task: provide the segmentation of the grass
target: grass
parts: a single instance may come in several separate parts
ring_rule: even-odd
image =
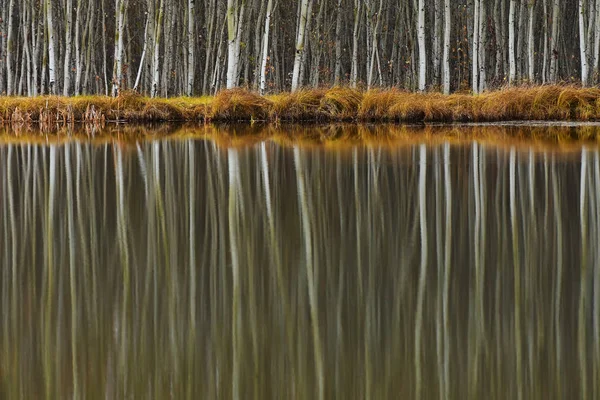
[[[193,121],[209,122],[254,122],[259,121],[276,122],[387,122],[410,123],[492,122],[532,120],[587,121],[600,120],[600,88],[583,88],[569,85],[518,86],[487,92],[480,95],[460,94],[444,95],[437,93],[412,93],[393,88],[360,92],[349,88],[339,87],[328,89],[306,89],[291,93],[284,93],[262,97],[255,93],[241,89],[225,90],[212,97],[190,98],[151,99],[132,92],[126,92],[116,98],[103,96],[49,97],[26,98],[18,97],[0,97],[0,122],[23,123],[37,122],[44,123],[56,123],[87,122],[102,123],[108,121],[145,122]]]

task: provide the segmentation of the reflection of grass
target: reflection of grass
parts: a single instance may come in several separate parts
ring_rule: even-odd
[[[373,90],[363,93],[349,88],[311,89],[262,97],[255,93],[243,89],[225,90],[213,97],[158,99],[144,97],[134,92],[126,92],[116,98],[103,96],[49,97],[26,98],[12,97],[0,97],[0,122],[25,123],[39,122],[47,124],[80,121],[95,122],[116,120],[134,122],[169,121],[240,121],[253,122],[258,120],[275,122],[286,121],[312,121],[331,122],[335,121],[420,122],[493,122],[515,120],[567,120],[588,121],[600,118],[600,88],[584,88],[568,85],[548,85],[507,88],[478,95],[461,94],[445,95],[437,93],[410,93],[395,88]]]
[[[316,125],[284,124],[222,125],[204,124],[199,126],[195,124],[181,125],[160,124],[156,126],[132,125],[107,125],[103,127],[83,125],[67,125],[50,133],[32,129],[23,129],[16,131],[10,128],[0,129],[0,144],[63,144],[73,142],[84,142],[99,145],[110,143],[118,143],[124,149],[131,151],[136,150],[138,143],[159,139],[181,140],[186,139],[199,139],[210,140],[222,148],[239,147],[250,147],[265,141],[272,141],[287,147],[299,146],[341,150],[351,149],[355,146],[373,146],[404,147],[424,143],[434,144],[447,143],[469,143],[474,141],[506,148],[517,145],[532,146],[533,151],[542,150],[580,151],[582,144],[591,145],[600,143],[600,125],[588,124],[570,126],[564,125],[525,124],[489,125],[412,125],[339,123]]]

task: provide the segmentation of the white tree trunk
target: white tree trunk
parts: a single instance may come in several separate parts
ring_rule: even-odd
[[[48,65],[49,79],[49,88],[50,94],[56,94],[56,57],[57,59],[56,50],[56,41],[55,37],[53,16],[52,7],[52,0],[46,0],[46,16],[47,20],[48,42],[49,66]]]
[[[599,72],[598,68],[600,60],[600,0],[595,0],[595,18],[594,41],[594,48],[592,70],[594,74],[594,79],[597,83],[598,79]]]
[[[66,4],[65,37],[66,37],[65,44],[65,48],[63,76],[63,96],[69,96],[70,89],[71,75],[71,64],[72,42],[72,26],[73,20],[72,16],[73,6],[73,0],[67,0]]]
[[[335,86],[339,85],[341,76],[341,69],[342,47],[342,43],[341,38],[342,32],[342,0],[337,0],[336,19],[335,44],[335,54],[334,81]]]
[[[581,77],[582,85],[587,87],[589,74],[588,69],[588,61],[587,38],[585,26],[585,17],[584,0],[579,0],[579,6],[578,10],[579,18],[579,31],[580,47],[581,69]]]
[[[509,19],[509,84],[511,85],[515,83],[516,77],[516,71],[515,48],[515,42],[516,38],[515,34],[516,14],[516,0],[510,0]]]
[[[535,43],[534,31],[535,23],[535,0],[529,0],[529,16],[528,39],[528,79],[531,84],[535,81],[535,47],[534,49]]]
[[[419,91],[426,91],[426,79],[427,71],[426,46],[425,23],[425,4],[424,0],[419,0],[418,5],[418,14],[417,25],[418,35],[419,57]]]
[[[306,26],[308,18],[308,12],[309,0],[302,0],[299,17],[298,23],[298,27],[296,43],[296,49],[293,72],[292,79],[292,92],[297,91],[299,84],[300,70],[302,66],[302,62],[304,50],[305,36]]]
[[[354,13],[353,43],[352,56],[351,72],[351,76],[350,81],[351,87],[356,88],[358,83],[358,53],[359,41],[360,17],[362,10],[362,0],[355,0]]]
[[[136,79],[133,90],[136,91],[138,90],[142,73],[145,58],[147,50],[148,38],[149,17],[147,17],[146,23],[145,25],[144,42],[142,54],[140,58],[140,62],[138,70]]]
[[[444,20],[444,38],[443,61],[443,93],[447,95],[450,94],[450,56],[451,24],[451,5],[450,0],[445,0],[444,7],[444,11],[445,15]]]
[[[79,96],[81,87],[81,80],[83,65],[82,61],[81,46],[81,22],[82,8],[83,8],[81,0],[77,0],[77,10],[75,24],[75,70],[75,83],[74,94]]]
[[[559,30],[559,26],[561,15],[560,4],[560,0],[554,0],[552,18],[552,24],[551,49],[550,78],[551,82],[556,82],[558,77],[558,52]]]
[[[266,89],[267,65],[268,61],[269,41],[270,29],[271,18],[273,7],[273,0],[268,0],[267,8],[266,13],[264,30],[261,62],[260,75],[260,94],[262,95],[265,93]]]
[[[188,0],[188,62],[187,91],[187,95],[192,96],[194,91],[195,77],[195,0]]]
[[[160,75],[160,43],[162,30],[164,10],[164,0],[161,0],[158,13],[158,18],[156,19],[155,30],[154,44],[153,55],[153,66],[152,64],[153,73],[151,93],[152,98],[158,96],[158,90]]]
[[[475,0],[474,5],[474,18],[473,35],[472,58],[472,90],[474,94],[479,94],[479,63],[480,41],[480,30],[481,32],[480,24],[481,20],[480,15],[481,0]]]
[[[9,6],[8,21],[7,45],[6,58],[7,82],[7,94],[10,96],[14,94],[14,79],[12,67],[13,63],[14,39],[13,27],[14,13],[14,0],[10,0]]]
[[[227,7],[227,17],[228,39],[228,58],[227,81],[227,89],[231,89],[237,86],[236,77],[236,73],[238,68],[239,58],[239,52],[236,48],[237,36],[238,29],[237,24],[238,4],[238,0],[228,0]]]
[[[115,41],[115,50],[113,70],[113,81],[112,94],[115,98],[119,94],[123,79],[122,75],[123,67],[124,30],[125,20],[125,16],[126,0],[117,0],[116,6],[117,7]]]

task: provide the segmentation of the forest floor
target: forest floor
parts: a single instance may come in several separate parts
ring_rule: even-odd
[[[392,89],[379,89],[363,92],[341,87],[326,89],[308,89],[290,93],[263,96],[241,89],[221,91],[215,97],[146,98],[134,92],[126,92],[115,98],[103,96],[52,97],[0,97],[0,123],[36,123],[44,124],[81,122],[92,123],[103,123],[111,121],[132,122],[273,122],[366,122],[429,123],[531,121],[589,121],[600,120],[600,88],[584,88],[567,85],[546,85],[506,88],[477,95],[465,94],[415,93]]]

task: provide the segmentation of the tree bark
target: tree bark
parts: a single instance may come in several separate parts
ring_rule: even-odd
[[[291,88],[292,92],[296,91],[299,86],[300,69],[304,66],[301,65],[304,53],[306,27],[308,19],[308,12],[309,0],[301,0],[300,14],[298,20],[298,28],[296,42],[296,48],[292,78],[292,84]]]
[[[426,91],[427,66],[427,62],[425,23],[425,5],[424,0],[418,0],[418,7],[417,30],[418,37],[419,57],[419,83],[418,85],[419,91]]]
[[[443,61],[443,93],[447,95],[450,94],[451,77],[450,64],[450,55],[451,43],[450,45],[452,24],[451,17],[451,5],[450,0],[445,0],[444,5],[444,38]]]
[[[516,70],[515,47],[515,43],[516,37],[515,38],[516,11],[516,0],[510,0],[509,21],[509,84],[512,85],[515,83],[516,77]]]

